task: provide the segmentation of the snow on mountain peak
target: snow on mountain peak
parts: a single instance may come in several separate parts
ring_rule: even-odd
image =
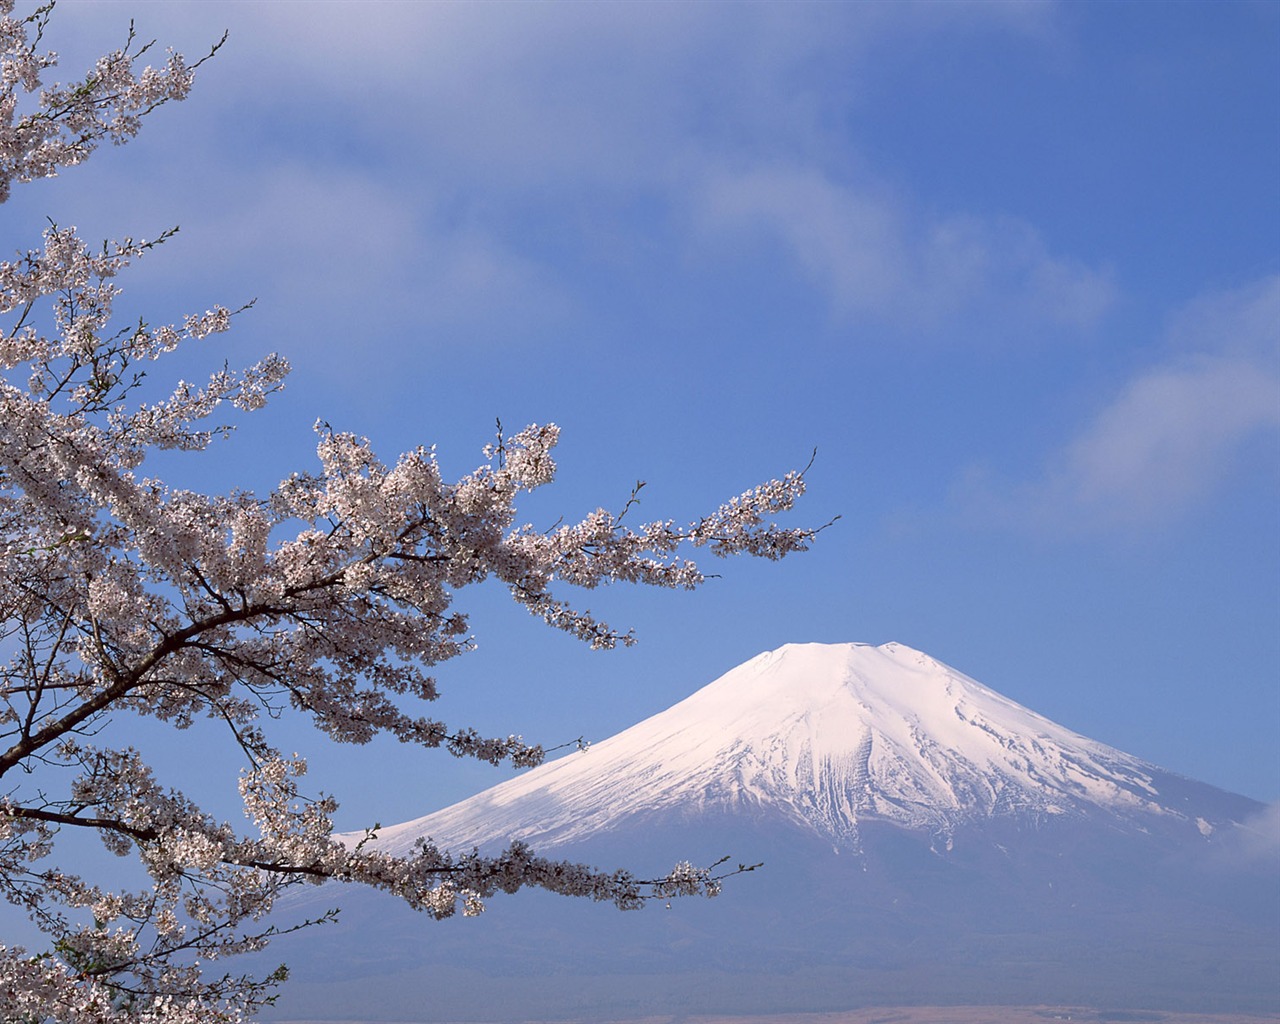
[[[1152,765],[1065,729],[926,655],[901,644],[810,644],[790,644],[754,657],[670,708],[580,753],[565,756],[435,814],[381,831],[378,846],[404,854],[423,835],[445,848],[465,849],[523,838],[544,850],[616,829],[623,821],[721,812],[779,814],[844,846],[857,846],[859,825],[878,820],[946,836],[965,820],[1106,812],[1130,819],[1154,814],[1184,816],[1160,802],[1155,780],[1166,775]]]

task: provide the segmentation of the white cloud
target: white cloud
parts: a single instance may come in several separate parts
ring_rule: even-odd
[[[230,219],[201,229],[210,246],[224,260],[235,260],[237,252],[251,247],[283,287],[354,306],[374,295],[423,309],[425,318],[447,322],[477,315],[495,304],[516,304],[533,315],[542,304],[533,300],[543,286],[530,266],[466,219],[446,216],[430,194],[402,183],[381,183],[362,175],[289,164],[276,166],[255,177],[252,202],[236,207]]]
[[[874,184],[854,186],[836,175],[852,158],[845,141],[830,129],[861,99],[867,54],[878,44],[921,35],[1005,32],[1042,39],[1054,13],[1048,4],[816,5],[799,14],[791,5],[553,5],[506,7],[368,3],[157,5],[148,9],[146,32],[200,39],[228,20],[232,41],[208,72],[213,105],[263,116],[317,118],[315,132],[345,139],[369,157],[415,168],[423,187],[444,195],[484,195],[491,222],[483,226],[497,248],[506,212],[531,200],[543,206],[581,195],[658,196],[667,211],[701,229],[694,243],[715,247],[745,231],[764,244],[776,241],[841,317],[873,316],[913,329],[967,311],[1020,328],[1030,324],[1089,325],[1111,301],[1106,275],[1053,256],[1028,225],[954,215],[931,220],[914,213],[911,201]]]
[[[1221,835],[1224,842],[1219,848],[1220,855],[1231,864],[1272,868],[1280,862],[1280,802],[1269,804],[1256,815],[1243,821],[1232,831]]]
[[[208,124],[207,138],[191,130],[205,167],[244,238],[275,257],[269,273],[307,275],[326,296],[338,261],[324,258],[336,243],[352,247],[345,262],[367,276],[390,271],[387,247],[441,254],[425,283],[458,279],[431,294],[430,308],[446,321],[450,310],[538,307],[557,292],[551,267],[537,267],[536,241],[520,237],[519,213],[587,202],[624,210],[640,195],[674,223],[694,228],[687,242],[705,262],[743,236],[782,253],[840,318],[874,318],[910,330],[935,327],[961,314],[977,325],[970,334],[1037,336],[1040,327],[1087,328],[1109,307],[1113,292],[1106,274],[1052,254],[1033,229],[1020,221],[919,213],[915,199],[889,191],[871,175],[852,183],[846,173],[857,149],[834,127],[861,101],[870,53],[910,36],[1010,33],[1043,42],[1054,15],[1051,4],[812,5],[799,15],[793,5],[425,5],[366,1],[361,3],[150,4],[139,16],[139,31],[196,54],[227,27],[232,37],[178,117]],[[128,13],[121,5],[105,4],[54,24],[84,53],[117,39]],[[280,179],[284,159],[297,182]],[[346,176],[319,167],[341,162]]]
[[[1037,323],[1085,329],[1095,323],[1113,302],[1114,288],[1106,275],[1076,262],[1052,256],[1030,226],[1012,219],[993,221],[959,215],[931,222],[912,216],[909,204],[884,187],[841,184],[813,168],[777,166],[712,177],[701,203],[704,227],[727,232],[757,231],[779,242],[842,315],[870,315],[909,329],[930,329],[961,313],[977,314],[995,331]]]
[[[1144,520],[1180,509],[1207,493],[1230,466],[1235,450],[1257,432],[1280,428],[1280,376],[1250,361],[1204,355],[1156,368],[1137,378],[1067,450],[1055,489],[1071,504],[1109,518]]]
[[[1168,330],[1169,355],[1129,379],[1073,438],[1050,459],[1042,481],[1021,487],[992,487],[989,481],[970,480],[969,499],[1010,520],[1061,528],[1087,529],[1153,525],[1171,521],[1207,499],[1235,472],[1255,441],[1262,438],[1266,445],[1262,472],[1276,473],[1276,442],[1280,440],[1280,276],[1272,276],[1239,289],[1206,295],[1176,314]]]

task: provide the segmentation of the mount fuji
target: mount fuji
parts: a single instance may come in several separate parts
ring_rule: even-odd
[[[1280,854],[1263,804],[1169,772],[1057,725],[918,651],[894,644],[799,644],[758,655],[667,710],[587,749],[539,767],[451,807],[379,832],[377,845],[404,854],[422,836],[447,849],[495,851],[518,839],[542,853],[662,875],[675,860],[764,862],[759,872],[732,880],[718,900],[685,900],[632,914],[537,893],[493,901],[484,917],[433,924],[372,894],[315,890],[303,900],[345,907],[339,927],[312,929],[284,952],[296,969],[277,1014],[281,1019],[430,1021],[635,1018],[660,1013],[799,1012],[894,1004],[1067,1004],[1200,1011],[1280,1011]]]

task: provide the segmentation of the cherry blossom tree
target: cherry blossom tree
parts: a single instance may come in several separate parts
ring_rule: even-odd
[[[249,978],[222,969],[225,957],[262,948],[279,931],[266,919],[278,894],[292,885],[337,880],[385,889],[433,917],[479,912],[487,896],[531,886],[635,908],[648,898],[715,892],[728,869],[679,864],[668,877],[648,880],[540,858],[517,842],[496,858],[441,850],[426,842],[407,858],[334,837],[334,799],[300,789],[307,762],[273,747],[267,728],[281,714],[309,716],[317,730],[356,745],[379,735],[496,764],[536,765],[545,752],[517,736],[491,738],[422,713],[437,694],[434,668],[474,646],[456,597],[467,587],[493,580],[545,623],[601,650],[634,641],[563,597],[563,590],[617,582],[694,589],[704,578],[684,550],[778,558],[806,547],[816,531],[776,525],[803,491],[803,471],[766,483],[686,526],[664,521],[637,525],[602,509],[580,522],[542,531],[518,524],[518,498],[553,481],[556,426],[533,426],[486,446],[483,465],[457,481],[446,481],[429,447],[383,463],[364,439],[318,424],[317,466],[288,476],[271,494],[206,494],[171,487],[146,472],[147,459],[164,450],[204,452],[229,430],[224,412],[257,410],[282,385],[289,365],[275,354],[241,372],[218,370],[200,387],[179,381],[167,396],[144,402],[166,354],[229,329],[236,313],[222,306],[171,325],[112,322],[120,273],[162,241],[123,240],[92,249],[70,228],[50,226],[41,244],[0,266],[0,893],[28,913],[51,940],[47,953],[0,945],[0,1017],[7,1021],[235,1021],[254,1016],[284,973]],[[186,97],[196,68],[174,53],[147,67],[134,34],[72,86],[42,84],[57,57],[40,49],[52,4],[22,18],[0,0],[0,202],[15,184],[51,176],[89,157],[100,142],[126,143],[157,106]],[[122,716],[149,716],[181,730],[206,717],[220,724],[245,765],[238,784],[250,828],[218,820],[154,774],[137,749],[101,745],[105,723]],[[133,890],[105,887],[53,864],[59,838],[85,829],[144,868],[147,883]]]

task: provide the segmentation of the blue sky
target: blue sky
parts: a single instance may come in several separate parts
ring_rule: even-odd
[[[898,641],[921,649],[1064,725],[1172,769],[1266,801],[1280,798],[1280,12],[1275,3],[543,4],[61,2],[49,34],[69,77],[128,28],[196,57],[227,28],[231,38],[186,103],[159,111],[136,143],[18,192],[0,215],[11,249],[33,243],[47,216],[97,237],[182,232],[123,279],[122,309],[156,321],[257,297],[234,331],[178,366],[186,376],[279,350],[296,366],[287,391],[215,455],[172,465],[171,476],[211,488],[266,487],[313,462],[315,419],[370,436],[384,456],[432,442],[452,473],[473,469],[495,425],[561,424],[560,481],[528,507],[536,525],[622,503],[642,478],[646,516],[690,518],[818,453],[798,523],[842,517],[809,553],[778,564],[725,563],[701,593],[593,592],[586,604],[640,635],[634,650],[592,654],[507,605],[499,588],[463,595],[481,649],[440,671],[446,719],[547,742],[604,737],[664,708],[759,651],[794,641]],[[344,751],[299,732],[281,741],[312,756],[316,781],[344,801],[343,826],[416,817],[500,779],[492,770],[386,744]]]

